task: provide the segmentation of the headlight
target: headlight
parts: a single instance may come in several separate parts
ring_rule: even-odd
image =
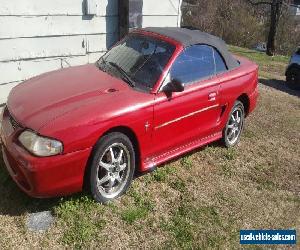
[[[33,154],[37,156],[51,156],[56,155],[62,153],[63,149],[63,147],[62,143],[56,140],[40,136],[31,131],[27,130],[25,130],[25,131],[21,133],[18,139],[25,148]]]

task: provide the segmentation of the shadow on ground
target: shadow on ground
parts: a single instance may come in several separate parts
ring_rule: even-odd
[[[39,212],[47,210],[52,210],[53,207],[58,204],[60,200],[59,198],[49,199],[39,199],[31,198],[21,191],[13,181],[9,175],[4,165],[3,159],[0,153],[0,215],[6,215],[15,216],[22,215],[26,213],[30,213]]]
[[[285,81],[284,80],[270,79],[264,79],[260,78],[259,81],[262,84],[266,86],[271,87],[278,90],[289,94],[295,96],[300,97],[300,91],[294,90],[288,88]]]

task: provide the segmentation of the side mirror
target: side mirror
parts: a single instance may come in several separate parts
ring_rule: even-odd
[[[181,92],[184,91],[184,86],[182,82],[176,79],[173,79],[173,80],[169,82],[169,83],[164,86],[162,90],[167,93],[177,92]]]

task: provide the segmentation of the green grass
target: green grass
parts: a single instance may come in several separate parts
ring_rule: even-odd
[[[99,232],[104,228],[106,221],[101,217],[95,216],[95,214],[100,214],[104,211],[103,207],[95,203],[90,197],[84,196],[79,196],[78,198],[76,197],[64,200],[65,199],[61,199],[60,203],[54,208],[54,212],[60,221],[61,225],[64,229],[62,237],[62,242],[68,245],[73,246],[76,248],[84,248],[86,244],[90,242],[92,239],[99,238]]]
[[[155,205],[154,204],[147,196],[142,196],[142,195],[131,188],[131,190],[127,194],[133,198],[133,204],[131,204],[122,211],[121,212],[121,218],[126,222],[130,224],[132,224],[136,221],[141,219],[146,218],[149,212],[153,211]]]
[[[289,57],[280,55],[281,56],[275,56],[271,57],[262,52],[258,52],[253,50],[242,48],[234,46],[229,46],[229,50],[233,53],[237,55],[245,57],[255,62],[259,65],[260,71],[259,69],[260,78],[269,79],[275,79],[279,76],[283,76],[285,72],[286,67],[289,61]]]
[[[144,207],[128,207],[130,208],[126,208],[121,214],[121,218],[125,221],[130,224],[133,224],[135,221],[146,217],[148,212],[148,209]]]
[[[190,170],[192,167],[193,163],[190,157],[186,156],[184,156],[180,161],[181,165],[188,170]]]
[[[204,241],[199,241],[198,232],[205,230],[209,227],[215,229],[217,234],[218,229],[223,227],[220,216],[216,208],[211,206],[195,206],[189,205],[193,202],[189,201],[183,200],[181,205],[174,212],[171,218],[168,222],[164,222],[160,225],[163,229],[171,233],[175,240],[174,244],[181,248],[186,249],[202,248],[213,247],[217,247],[222,245],[222,241],[224,240],[224,236],[215,234],[207,235]]]
[[[247,57],[248,58],[256,62],[257,63],[261,66],[263,66],[281,63],[287,64],[289,60],[289,57],[280,55],[272,56],[271,57],[262,52],[258,52],[254,50],[243,48],[235,46],[229,46],[229,49],[232,53]]]
[[[229,148],[224,154],[224,159],[230,161],[234,160],[236,157],[236,152],[235,148]]]
[[[152,179],[158,182],[166,182],[168,178],[170,175],[171,174],[176,173],[176,169],[173,168],[169,166],[166,166],[162,168],[158,168],[155,172],[151,173]]]
[[[180,179],[180,177],[177,177],[177,179],[173,181],[170,182],[170,187],[171,187],[176,190],[182,193],[184,193],[186,190],[186,184],[184,180]]]
[[[239,249],[239,229],[286,228],[294,228],[300,231],[300,209],[299,186],[300,160],[300,134],[298,133],[300,125],[300,101],[298,96],[284,88],[284,71],[289,57],[279,56],[269,57],[264,54],[250,50],[231,46],[230,48],[234,53],[248,58],[258,63],[260,67],[260,79],[266,79],[267,85],[260,84],[260,96],[257,109],[247,119],[241,141],[236,148],[227,149],[217,144],[211,144],[158,168],[157,171],[136,178],[128,192],[116,201],[105,205],[96,204],[87,194],[80,194],[61,199],[40,200],[27,197],[16,186],[3,168],[3,163],[0,158],[0,247],[5,249],[24,248],[29,249],[38,247],[45,248],[87,248],[154,249]],[[35,234],[26,230],[25,224],[28,213],[44,210],[53,210],[56,220],[51,229],[42,234]],[[252,249],[264,249],[253,245]]]

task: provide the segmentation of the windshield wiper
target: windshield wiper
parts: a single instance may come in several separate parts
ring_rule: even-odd
[[[112,66],[118,70],[122,75],[124,80],[132,87],[135,87],[135,83],[124,69],[117,64],[113,62],[108,62],[108,64]]]

